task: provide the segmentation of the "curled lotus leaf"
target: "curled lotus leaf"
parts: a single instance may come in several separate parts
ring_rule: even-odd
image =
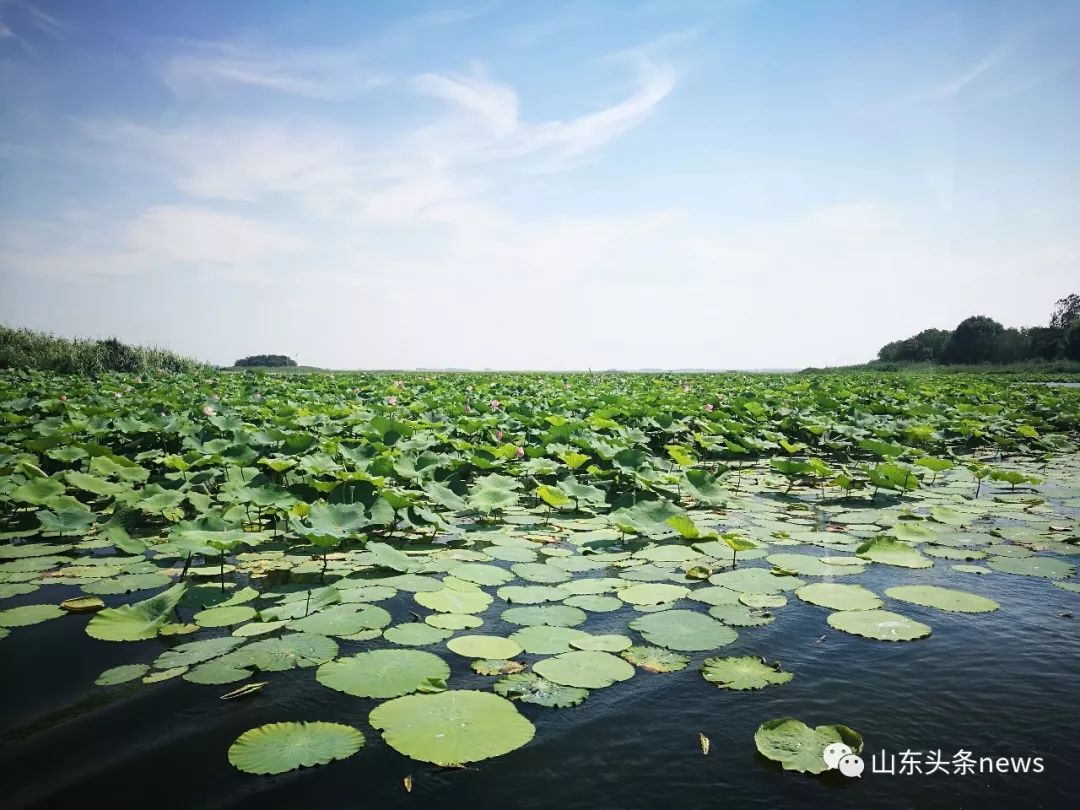
[[[182,597],[186,587],[186,583],[179,583],[144,601],[115,608],[107,608],[95,614],[86,627],[87,634],[97,639],[109,641],[133,641],[150,639],[156,637],[160,628],[170,621],[174,609]]]
[[[790,717],[781,717],[761,723],[754,736],[755,744],[759,753],[765,757],[781,764],[785,770],[816,774],[826,772],[829,768],[824,758],[825,749],[832,743],[846,744],[856,755],[862,751],[863,741],[859,733],[844,725],[823,725],[812,728],[800,721]]]
[[[933,561],[920,553],[905,542],[887,537],[877,537],[859,546],[855,553],[858,557],[878,563],[908,568],[928,568],[933,566]]]

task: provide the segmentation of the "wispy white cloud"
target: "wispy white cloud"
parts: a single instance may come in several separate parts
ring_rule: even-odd
[[[413,79],[413,87],[420,93],[440,98],[457,105],[477,115],[490,126],[493,134],[500,137],[512,134],[518,127],[518,96],[513,88],[488,79],[481,66],[477,65],[472,75],[426,73]]]
[[[163,81],[178,96],[183,97],[241,86],[251,87],[305,97],[328,100],[342,99],[387,84],[389,76],[370,67],[360,53],[349,50],[327,49],[284,50],[260,47],[252,43],[222,41],[218,42],[186,42],[163,59],[160,68]]]

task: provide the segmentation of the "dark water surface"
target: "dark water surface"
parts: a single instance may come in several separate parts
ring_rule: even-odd
[[[200,686],[178,679],[154,685],[93,686],[96,675],[112,665],[149,661],[166,647],[165,642],[103,643],[84,635],[85,615],[45,622],[4,641],[0,683],[0,773],[4,773],[2,807],[94,808],[281,807],[565,808],[1006,807],[1071,808],[1080,782],[1080,737],[1076,732],[1080,671],[1080,621],[1059,616],[1077,609],[1078,597],[1036,577],[960,575],[943,562],[922,571],[872,565],[857,581],[877,592],[901,582],[965,587],[1000,601],[1000,611],[981,615],[953,614],[903,603],[901,612],[934,627],[931,638],[909,643],[878,642],[834,631],[824,623],[829,611],[792,600],[772,625],[741,629],[738,641],[713,655],[757,654],[779,661],[796,676],[789,684],[755,692],[723,691],[704,681],[697,670],[704,652],[682,673],[639,673],[629,681],[594,693],[579,707],[559,710],[519,704],[538,730],[534,742],[508,755],[461,770],[446,770],[408,760],[385,745],[365,719],[376,702],[347,696],[317,684],[312,670],[263,675],[270,683],[258,696],[225,702],[217,697],[238,685]],[[344,762],[274,777],[256,777],[234,770],[225,756],[231,741],[251,727],[282,720],[329,720],[362,728],[368,745]],[[763,719],[792,715],[811,724],[842,722],[859,730],[866,740],[867,771],[861,779],[805,776],[782,771],[756,754],[752,736]],[[941,750],[948,759],[961,747],[979,756],[1043,756],[1044,774],[886,775],[869,772],[872,753]],[[490,688],[491,679],[473,674],[465,660],[443,649],[455,688]],[[497,618],[502,605],[488,610],[484,632],[507,633],[513,629]],[[385,605],[399,618],[407,618],[412,600],[404,593]],[[603,615],[614,632],[625,631],[626,611]],[[701,755],[698,732],[711,738],[711,754]],[[342,656],[358,651],[362,645],[341,641]],[[76,594],[77,588],[56,587],[57,599]],[[411,773],[415,790],[405,793],[401,779]],[[7,604],[32,602],[33,593]]]

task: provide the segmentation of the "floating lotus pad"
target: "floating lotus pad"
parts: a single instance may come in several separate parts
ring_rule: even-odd
[[[391,615],[384,609],[375,605],[365,605],[357,610],[354,606],[343,605],[328,608],[304,618],[292,620],[287,626],[289,630],[335,636],[346,636],[366,630],[380,630],[391,623]]]
[[[102,686],[115,685],[128,682],[143,677],[149,670],[149,666],[145,664],[129,664],[112,668],[101,673],[95,681],[95,685]]]
[[[617,597],[628,604],[637,605],[654,605],[672,602],[686,596],[690,593],[690,589],[684,586],[669,584],[635,584],[617,591]]]
[[[475,659],[469,663],[471,668],[479,674],[489,676],[512,674],[520,672],[525,669],[525,664],[521,662],[517,661],[497,659]]]
[[[851,610],[832,613],[827,620],[829,625],[838,630],[872,639],[897,642],[915,640],[931,636],[931,627],[890,611],[876,610]]]
[[[994,600],[964,591],[929,585],[911,585],[887,588],[885,592],[887,596],[907,602],[951,612],[972,613],[983,613],[998,610],[1000,605]]]
[[[821,582],[809,584],[796,590],[795,595],[805,602],[838,611],[869,610],[880,608],[884,603],[873,592],[860,585]]]
[[[502,755],[525,745],[533,738],[535,730],[531,722],[521,715],[510,701],[495,694],[469,690],[449,690],[440,693],[411,695],[390,700],[376,707],[369,715],[371,725],[382,732],[384,740],[399,753],[414,759],[443,766],[458,766]]]
[[[689,663],[690,659],[686,656],[661,647],[647,646],[632,646],[620,652],[620,656],[632,664],[646,671],[656,673],[669,673],[684,669]]]
[[[496,693],[509,699],[554,708],[564,708],[578,705],[588,697],[590,691],[586,689],[556,684],[533,673],[519,673],[509,675],[493,684],[493,689]]]
[[[84,597],[76,597],[62,601],[59,606],[61,609],[70,613],[93,613],[105,608],[105,602],[96,596],[86,596]]]
[[[775,616],[770,612],[753,609],[741,604],[734,605],[717,605],[709,608],[709,615],[731,627],[746,627],[767,625],[775,620]]]
[[[477,585],[490,586],[504,585],[514,579],[514,575],[508,571],[497,566],[479,563],[462,563],[450,569],[453,575],[459,579],[473,583]]]
[[[201,627],[215,628],[241,624],[256,617],[256,611],[250,607],[242,605],[229,607],[216,607],[198,612],[193,617],[194,622]]]
[[[626,604],[616,597],[600,595],[578,595],[564,600],[564,604],[591,612],[612,612],[624,608]]]
[[[470,658],[493,659],[508,659],[522,652],[522,645],[511,639],[489,635],[464,635],[452,639],[447,642],[448,649],[460,655]]]
[[[509,639],[519,644],[527,653],[542,655],[552,655],[569,651],[571,641],[589,637],[587,632],[571,628],[542,625],[535,625],[522,628],[511,635]]]
[[[760,657],[752,656],[742,657],[706,658],[701,667],[702,676],[708,681],[720,687],[735,690],[756,690],[771,685],[787,683],[794,677],[791,673],[781,671],[777,668],[766,664]]]
[[[405,646],[426,646],[439,643],[452,636],[454,631],[433,626],[424,622],[413,622],[396,625],[388,628],[383,632],[384,638],[392,643]]]
[[[552,584],[564,582],[570,579],[570,573],[564,569],[545,563],[518,563],[511,566],[511,571],[519,577],[527,581],[543,584]]]
[[[535,585],[531,586],[505,586],[498,589],[497,596],[507,602],[527,605],[561,601],[567,597],[567,591],[559,589],[561,587],[542,585]]]
[[[878,563],[908,568],[927,568],[933,566],[933,561],[925,557],[905,542],[887,537],[878,537],[859,546],[856,552],[857,556]]]
[[[437,591],[423,591],[415,594],[414,599],[423,606],[436,611],[451,613],[480,613],[489,607],[493,600],[489,594],[480,590],[468,591],[462,591],[449,588],[444,588]]]
[[[601,634],[570,640],[570,645],[576,649],[610,652],[620,652],[632,646],[632,640],[626,636],[614,634]]]
[[[359,653],[351,657],[323,663],[316,672],[316,678],[323,685],[356,697],[369,698],[394,698],[414,692],[428,679],[433,678],[445,680],[450,677],[450,668],[442,658],[430,652],[407,649],[382,649]]]
[[[226,636],[184,643],[162,653],[153,664],[157,669],[167,669],[180,666],[188,666],[201,663],[233,651],[243,643],[243,639]]]
[[[1027,576],[1042,577],[1050,579],[1062,579],[1074,576],[1076,572],[1076,566],[1054,558],[1040,557],[1015,558],[996,556],[987,560],[987,565],[994,570],[1006,573]]]
[[[706,586],[692,590],[688,596],[689,599],[711,605],[733,605],[738,604],[740,593],[729,588],[720,586]]]
[[[434,627],[447,630],[473,629],[483,625],[483,620],[471,614],[447,613],[437,613],[425,617],[425,622]]]
[[[787,602],[787,598],[781,594],[771,594],[743,593],[739,595],[739,603],[747,607],[754,609],[776,608],[784,606]]]
[[[587,617],[585,612],[577,608],[566,605],[545,605],[539,606],[516,607],[505,610],[501,615],[502,621],[521,626],[546,625],[567,627],[580,625],[586,621]]]
[[[65,611],[55,604],[32,604],[8,609],[0,611],[0,627],[19,627],[28,626],[66,615]]]
[[[296,668],[305,668],[317,666],[335,658],[338,653],[338,644],[328,637],[306,633],[287,633],[278,638],[258,640],[250,643],[230,654],[232,664],[238,668],[253,667],[261,671],[284,671]]]
[[[763,722],[755,732],[754,739],[758,752],[767,758],[780,763],[784,769],[803,773],[820,774],[829,769],[824,757],[825,748],[834,743],[847,745],[856,755],[862,751],[863,741],[859,733],[844,725],[823,725],[812,728],[800,721],[788,716]]]
[[[555,683],[567,686],[589,689],[604,688],[617,682],[627,680],[634,676],[634,668],[626,661],[609,653],[589,650],[578,650],[560,654],[551,658],[544,659],[533,665],[533,672]]]
[[[630,628],[642,634],[646,640],[656,645],[679,651],[702,651],[715,649],[733,642],[737,637],[737,632],[707,615],[691,611],[673,609],[640,617],[630,622]]]
[[[361,749],[365,741],[361,732],[351,726],[326,722],[281,722],[265,725],[245,732],[233,743],[228,752],[229,761],[239,770],[254,774],[279,774],[302,767],[311,767],[346,758]]]
[[[864,570],[862,566],[855,566],[848,564],[837,565],[829,563],[815,555],[792,553],[780,553],[770,555],[765,559],[774,566],[794,571],[797,575],[808,576],[844,576],[856,574]]]
[[[738,568],[733,570],[727,571],[712,575],[709,579],[710,584],[724,587],[742,593],[776,593],[793,590],[807,583],[793,576],[775,576],[768,570],[761,568]]]

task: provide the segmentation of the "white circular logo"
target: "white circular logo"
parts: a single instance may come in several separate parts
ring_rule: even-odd
[[[837,768],[842,758],[853,753],[851,748],[845,744],[838,742],[834,742],[827,746],[823,753],[823,758],[825,762],[830,770]]]
[[[850,753],[840,759],[838,767],[841,773],[848,777],[860,777],[864,770],[864,763],[860,756]]]

